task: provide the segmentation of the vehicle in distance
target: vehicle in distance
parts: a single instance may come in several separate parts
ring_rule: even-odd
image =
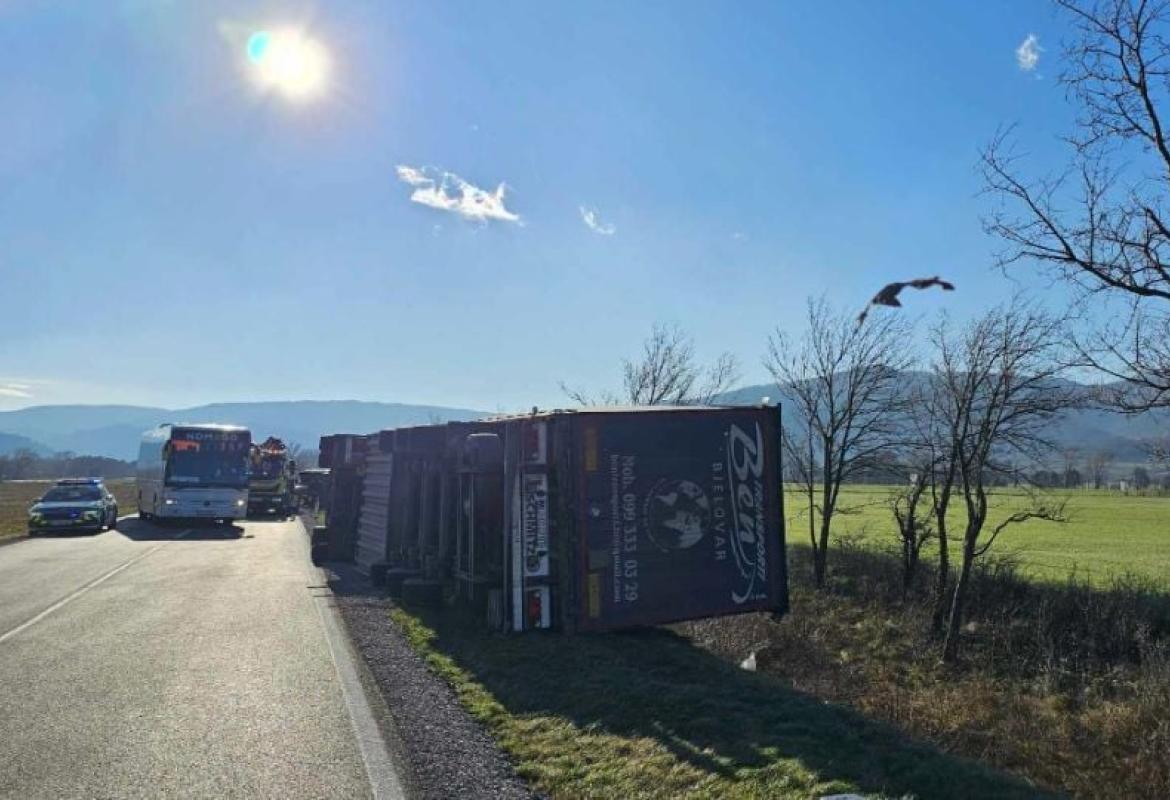
[[[30,536],[50,531],[99,532],[107,528],[112,529],[116,527],[118,514],[116,499],[99,478],[59,480],[28,511],[28,531]]]
[[[271,436],[262,443],[251,445],[248,490],[248,516],[265,514],[287,516],[295,511],[295,500],[294,493],[296,474],[296,463],[290,460],[287,446],[278,438]]]
[[[217,424],[165,424],[144,433],[140,447],[137,468],[137,490],[140,519],[205,519],[229,522],[245,516],[248,492],[248,464],[251,441],[250,431],[245,427]]]

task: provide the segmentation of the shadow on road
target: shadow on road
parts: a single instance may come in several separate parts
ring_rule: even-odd
[[[181,533],[184,541],[197,540],[232,540],[252,538],[241,525],[235,524],[225,525],[207,521],[194,521],[172,522],[164,524],[154,521],[149,522],[137,519],[120,521],[116,532],[134,541],[164,541],[178,539]]]

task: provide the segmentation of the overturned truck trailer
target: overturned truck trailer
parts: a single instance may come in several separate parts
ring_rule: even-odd
[[[359,566],[403,596],[436,602],[445,597],[477,610],[491,625],[510,630],[558,628],[568,631],[599,631],[761,610],[784,613],[788,602],[779,458],[779,409],[774,407],[612,408],[562,411],[388,430],[364,438],[363,486],[352,551]]]

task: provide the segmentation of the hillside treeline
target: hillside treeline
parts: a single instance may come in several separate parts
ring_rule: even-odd
[[[7,455],[0,455],[0,481],[13,480],[48,479],[74,477],[126,478],[134,475],[135,463],[102,456],[79,455],[67,452],[50,455],[42,455],[28,449],[21,449]]]

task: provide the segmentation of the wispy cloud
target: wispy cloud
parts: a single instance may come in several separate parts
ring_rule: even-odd
[[[1035,34],[1029,33],[1022,43],[1018,46],[1015,52],[1018,66],[1022,71],[1029,72],[1033,71],[1038,65],[1043,48],[1039,44],[1039,39]]]
[[[598,212],[594,209],[581,206],[579,209],[584,224],[591,230],[599,235],[610,236],[616,233],[616,226],[611,223],[605,223],[601,222]]]
[[[484,223],[492,220],[522,224],[521,218],[505,207],[506,184],[502,183],[493,191],[487,191],[472,184],[453,173],[425,168],[417,168],[405,165],[397,165],[396,172],[399,180],[415,188],[409,199],[416,203],[440,210],[454,213],[467,219]]]
[[[12,382],[0,382],[0,396],[5,397],[27,399],[33,396],[31,391],[32,387],[28,384]]]
[[[736,231],[731,234],[731,238],[733,241],[742,242],[748,239],[748,235],[741,231]]]

